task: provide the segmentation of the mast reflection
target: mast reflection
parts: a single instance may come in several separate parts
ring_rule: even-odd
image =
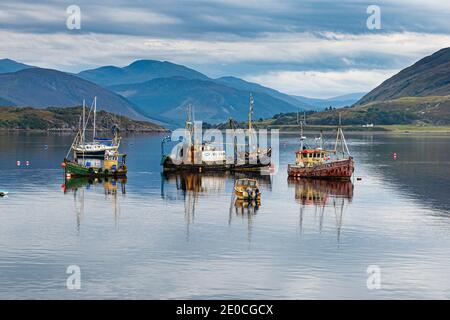
[[[272,184],[270,175],[263,175],[256,173],[209,172],[200,173],[196,172],[189,172],[163,172],[161,178],[161,198],[167,201],[183,201],[186,227],[186,234],[187,240],[189,240],[190,230],[190,225],[194,223],[196,207],[198,206],[200,195],[213,195],[226,194],[231,191],[230,213],[229,222],[231,224],[231,217],[233,210],[237,216],[245,217],[249,217],[249,232],[251,232],[251,217],[258,211],[258,206],[247,203],[239,200],[234,197],[234,183],[236,179],[251,177],[258,180],[259,184],[267,190],[271,190]]]
[[[295,199],[300,205],[300,212],[299,223],[300,233],[302,233],[304,215],[307,208],[313,208],[315,215],[319,214],[319,230],[321,233],[324,220],[325,210],[332,207],[334,210],[335,221],[337,234],[337,240],[339,243],[343,222],[343,215],[347,206],[352,202],[354,186],[351,181],[337,181],[329,180],[307,179],[288,179],[289,186],[296,188],[295,189]]]
[[[73,195],[76,218],[77,230],[79,231],[82,220],[85,213],[85,191],[94,190],[99,186],[102,186],[105,199],[112,201],[113,214],[116,227],[118,226],[118,219],[120,215],[120,206],[118,205],[117,196],[119,194],[126,195],[126,184],[127,180],[126,178],[118,179],[107,179],[109,178],[102,179],[80,178],[72,178],[70,179],[65,179],[61,188],[64,194],[72,193]]]

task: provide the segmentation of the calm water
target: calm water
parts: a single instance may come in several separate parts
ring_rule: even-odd
[[[298,299],[309,298],[450,298],[450,137],[402,135],[356,135],[347,137],[357,165],[354,183],[291,182],[287,180],[286,167],[292,160],[297,143],[294,137],[283,137],[280,144],[281,160],[279,172],[271,178],[260,178],[262,202],[258,209],[242,207],[232,199],[234,175],[160,175],[160,136],[127,136],[123,142],[130,170],[127,181],[100,181],[93,184],[77,180],[64,187],[60,164],[71,142],[71,136],[1,133],[0,138],[0,189],[9,191],[8,197],[0,198],[0,298],[152,298],[246,298],[253,299],[276,298]],[[66,267],[77,264],[81,269],[81,290],[66,289]],[[381,290],[369,290],[366,285],[368,265],[378,265],[381,270]]]

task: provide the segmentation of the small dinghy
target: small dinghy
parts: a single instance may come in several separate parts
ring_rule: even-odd
[[[251,200],[260,201],[261,197],[257,180],[253,179],[243,178],[244,179],[239,179],[235,182],[235,186],[234,188],[237,199],[251,201]]]
[[[5,191],[0,191],[0,197],[3,197],[7,195],[9,193]]]

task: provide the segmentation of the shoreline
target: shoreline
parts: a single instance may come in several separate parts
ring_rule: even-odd
[[[420,134],[432,134],[436,133],[443,134],[450,134],[450,126],[426,126],[404,125],[380,125],[368,128],[352,125],[343,125],[342,127],[345,132],[349,134]],[[67,133],[69,134],[76,133],[77,130],[66,128],[44,129],[24,129],[0,128],[0,132],[21,133]],[[286,134],[293,133],[299,133],[301,129],[296,125],[278,125],[258,126],[257,124],[253,127],[256,129],[278,129],[280,133]],[[303,128],[305,132],[333,132],[337,129],[335,125],[307,125]],[[168,129],[162,130],[142,129],[140,130],[124,130],[123,133],[129,134],[138,133],[168,133],[173,131]],[[96,130],[99,132],[109,132],[109,130]],[[87,130],[88,132],[93,130]]]
[[[28,133],[67,133],[71,134],[77,132],[77,130],[67,129],[45,129],[47,130],[41,129],[14,129],[0,128],[0,132],[6,132],[17,133],[21,132]],[[122,132],[127,133],[166,133],[171,131],[169,130],[147,130],[144,129],[140,130],[125,130]],[[97,130],[97,132],[111,132],[108,130]],[[86,132],[92,132],[92,130],[86,130]]]
[[[349,125],[343,125],[342,127],[346,134],[368,134],[366,133],[375,134],[433,134],[437,133],[442,134],[450,134],[450,126],[426,126],[404,125],[380,125],[367,128],[359,126]],[[310,132],[321,132],[319,131],[330,132],[336,130],[336,126],[326,125],[306,125],[303,131]],[[287,133],[300,132],[298,125],[288,126],[281,125],[277,126],[268,125],[266,129],[279,129],[281,133]]]

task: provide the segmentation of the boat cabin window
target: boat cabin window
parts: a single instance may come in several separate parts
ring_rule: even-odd
[[[252,186],[250,187],[256,186],[256,181],[246,180],[239,180],[237,183],[237,185],[244,186]]]

